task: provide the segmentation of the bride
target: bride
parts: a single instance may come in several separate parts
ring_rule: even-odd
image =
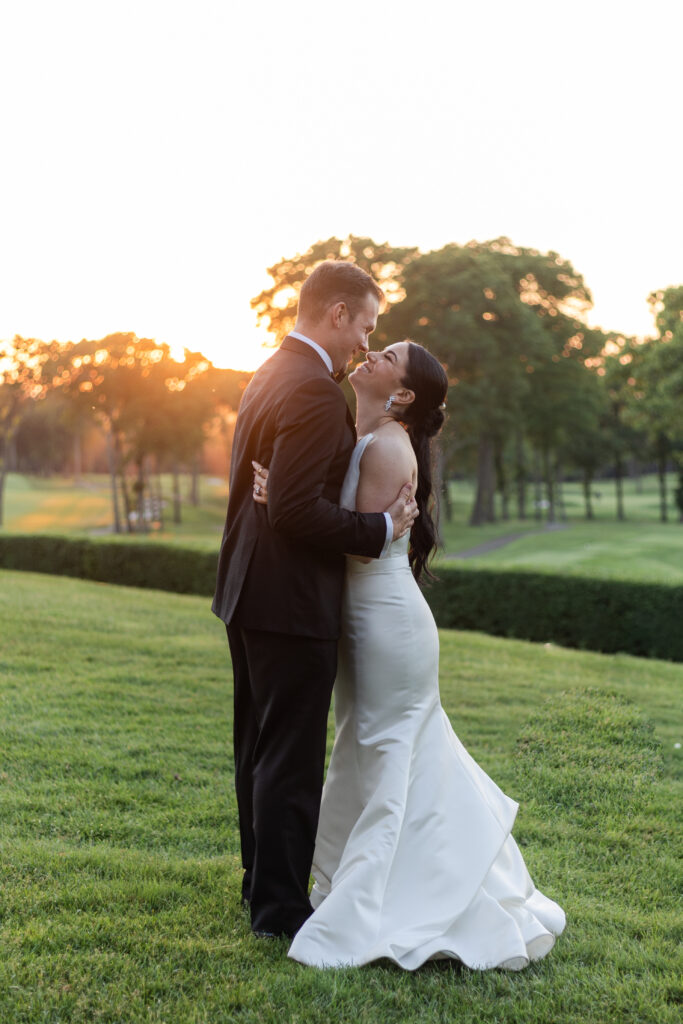
[[[394,542],[383,560],[362,560],[348,556],[335,699],[336,737],[323,793],[313,865],[312,914],[295,936],[288,955],[305,964],[320,967],[360,965],[384,957],[411,971],[430,959],[454,957],[473,969],[519,969],[548,953],[566,923],[562,909],[535,888],[511,832],[517,808],[474,761],[457,738],[440,703],[438,684],[438,634],[432,614],[417,584],[437,543],[431,513],[430,439],[440,430],[448,382],[441,364],[421,346],[407,340],[373,353],[348,377],[357,395],[358,440],[343,486],[340,505],[365,512],[385,509],[405,480],[412,479],[420,514],[408,536]],[[256,480],[262,490],[253,500],[267,501],[267,470],[257,467]]]

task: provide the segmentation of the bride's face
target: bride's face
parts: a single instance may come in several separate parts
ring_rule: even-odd
[[[408,342],[397,342],[378,352],[369,351],[364,362],[357,367],[348,378],[358,395],[380,398],[385,401],[391,395],[395,395],[403,388],[402,381],[408,370]]]

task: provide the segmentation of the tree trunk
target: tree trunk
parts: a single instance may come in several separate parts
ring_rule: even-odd
[[[74,481],[77,485],[81,483],[82,471],[82,440],[80,431],[78,430],[74,433],[73,444],[73,471]]]
[[[556,501],[553,471],[550,460],[550,454],[548,448],[544,447],[542,450],[542,457],[543,475],[546,491],[546,498],[548,506],[547,511],[547,516],[548,522],[554,523],[556,518],[555,501]]]
[[[470,525],[480,525],[486,522],[495,522],[494,505],[495,481],[494,446],[493,439],[488,435],[481,435],[479,442],[477,473],[477,488],[473,507],[470,519]]]
[[[675,490],[675,499],[679,514],[679,523],[683,523],[683,470],[679,470],[678,477],[678,484]],[[1,496],[0,501],[1,503]]]
[[[172,468],[172,486],[173,508],[173,520],[174,524],[181,524],[182,519],[181,514],[181,505],[180,488],[179,469],[178,465],[174,461]]]
[[[442,474],[443,466],[443,458],[440,449],[433,461],[433,486],[432,491],[434,498],[434,505],[432,514],[438,538],[439,534],[443,489],[443,478]]]
[[[494,455],[497,488],[501,497],[501,517],[503,521],[509,521],[509,496],[508,481],[505,469],[504,460],[504,444],[498,437],[495,442],[495,457]]]
[[[111,430],[106,430],[106,447],[111,486],[112,502],[113,524],[114,532],[119,535],[122,531],[118,499],[117,482],[117,471],[113,439]]]
[[[147,486],[144,462],[144,456],[141,456],[138,462],[138,474],[135,489],[137,497],[136,505],[137,507],[137,528],[138,532],[148,532],[148,524],[146,512],[146,500]]]
[[[625,517],[623,499],[623,464],[620,454],[615,457],[615,479],[617,510],[617,517],[618,521],[623,521]]]
[[[0,528],[2,528],[4,524],[4,496],[5,484],[7,473],[4,463],[0,469]]]
[[[539,522],[542,518],[542,493],[541,478],[540,457],[538,451],[534,451],[534,518]]]
[[[566,522],[567,518],[566,507],[564,502],[563,475],[559,462],[555,462],[555,471],[556,499],[557,505],[558,517],[561,522]]]
[[[159,525],[159,528],[163,530],[164,523],[163,491],[161,470],[157,465],[156,478],[156,499],[155,518]]]
[[[191,475],[189,499],[192,506],[197,508],[199,505],[199,493],[200,471],[200,461],[198,456],[193,459],[191,469]]]
[[[436,463],[436,476],[438,483],[438,491],[435,486],[435,493],[439,495],[439,515],[442,505],[445,514],[445,518],[448,523],[452,522],[453,511],[448,480],[445,479],[445,466],[446,462],[445,455],[439,448]]]
[[[587,469],[584,469],[583,474],[583,487],[585,506],[585,518],[588,520],[594,520],[594,515],[592,505],[592,486],[593,476],[592,472]]]
[[[526,519],[526,468],[524,462],[523,438],[521,430],[517,430],[515,444],[515,454],[516,468],[515,472],[517,496],[517,510],[519,519]]]
[[[122,469],[120,472],[120,485],[123,498],[124,509],[126,528],[126,532],[130,533],[134,532],[133,518],[132,514],[133,510],[132,504],[129,493],[125,471]]]
[[[668,505],[667,482],[667,456],[663,446],[660,445],[657,460],[657,469],[659,486],[660,504],[660,519],[663,523],[668,521]]]

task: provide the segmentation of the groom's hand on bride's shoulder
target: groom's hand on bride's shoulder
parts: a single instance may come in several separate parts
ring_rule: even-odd
[[[412,495],[413,487],[412,483],[406,483],[402,487],[395,501],[386,510],[391,517],[393,525],[393,539],[397,540],[410,530],[419,513],[416,501]]]

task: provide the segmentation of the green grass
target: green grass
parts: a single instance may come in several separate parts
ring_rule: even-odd
[[[683,528],[680,524],[638,523],[578,523],[571,523],[567,529],[521,537],[504,546],[467,560],[467,565],[472,568],[509,569],[546,572],[561,575],[567,574],[658,583],[683,584]]]
[[[115,539],[109,533],[111,525],[111,497],[109,477],[99,474],[85,475],[79,485],[69,478],[56,477],[44,478],[9,474],[5,493],[4,528],[9,533],[42,533],[96,535],[106,539]],[[176,541],[184,546],[218,551],[224,522],[227,502],[227,482],[215,478],[202,478],[200,485],[200,506],[194,507],[186,499],[182,504],[182,524],[172,524],[171,489],[170,477],[165,476],[162,481],[166,503],[164,528],[141,536],[146,540],[154,538],[169,542]],[[181,495],[186,498],[189,481],[184,476],[181,481]],[[125,535],[126,540],[137,539],[136,535]]]
[[[637,478],[626,478],[623,482],[624,506],[626,518],[634,521],[645,522],[660,522],[660,513],[658,481],[655,474],[647,474]],[[614,480],[596,480],[593,485],[593,513],[597,521],[616,522],[616,490]],[[453,506],[455,523],[468,523],[474,499],[474,483],[470,480],[451,481],[449,492]],[[562,485],[562,494],[566,514],[569,521],[585,521],[585,508],[582,485],[578,482],[567,482]],[[517,510],[516,497],[512,490],[509,511],[512,518],[509,523],[525,526],[529,529],[537,529],[542,523],[534,518],[534,485],[527,485],[527,520],[514,519]],[[678,514],[674,501],[674,492],[677,482],[677,474],[670,472],[667,476],[668,498],[668,514],[671,522],[677,520]],[[501,503],[496,497],[496,515],[501,516]],[[478,527],[475,532],[485,531],[490,527]],[[501,528],[506,524],[498,523]]]
[[[10,472],[6,486],[5,505],[5,530],[22,534],[93,534],[110,540],[111,506],[109,478],[100,474],[87,474],[77,486],[72,479],[59,477],[30,477]],[[572,527],[582,525],[582,536],[599,544],[607,543],[603,565],[620,575],[623,562],[622,543],[637,535],[643,524],[662,546],[670,543],[683,571],[683,531],[673,504],[673,493],[676,477],[669,473],[670,523],[660,524],[656,476],[643,476],[640,481],[628,479],[624,483],[627,523],[617,523],[615,518],[614,483],[610,480],[596,482],[594,505],[596,520],[586,523],[581,484],[565,483],[563,490],[568,522]],[[198,509],[183,500],[181,525],[171,523],[171,477],[164,476],[163,483],[167,504],[165,527],[145,536],[145,540],[156,539],[211,551],[219,547],[227,499],[227,483],[214,477],[202,477],[201,504]],[[533,518],[501,520],[474,527],[468,525],[474,492],[472,481],[463,480],[451,483],[454,516],[452,522],[440,521],[445,551],[450,554],[468,550],[486,542],[518,534],[537,534],[546,524]],[[551,561],[555,556],[555,544],[544,536],[531,540],[532,551],[543,550]],[[634,579],[652,579],[647,571],[641,576],[636,566]],[[182,477],[181,494],[186,498],[188,481]],[[532,495],[529,487],[529,512]]]
[[[382,963],[357,970],[317,972],[287,960],[285,942],[256,942],[239,905],[238,845],[231,773],[231,686],[224,633],[205,600],[20,573],[0,573],[0,822],[0,945],[0,1020],[5,1024],[76,1022],[196,1022],[390,1024],[417,1021],[522,1024],[571,1024],[577,1021],[670,1024],[679,1020],[680,964],[676,962],[676,855],[680,847],[681,704],[683,666],[622,656],[610,657],[470,634],[442,633],[441,683],[444,706],[468,749],[505,790],[522,801],[515,831],[533,878],[567,910],[568,928],[549,957],[519,974],[472,972],[449,963],[429,964],[412,975]]]

